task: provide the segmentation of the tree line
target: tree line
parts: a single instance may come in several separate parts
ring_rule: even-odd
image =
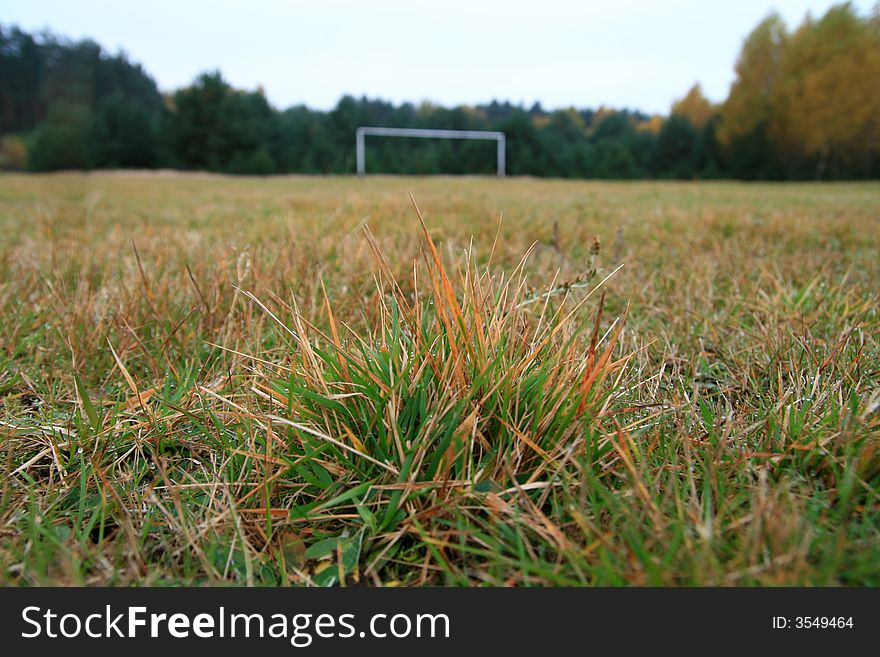
[[[110,55],[92,40],[73,42],[48,33],[29,34],[15,27],[0,27],[0,168],[49,170],[119,168],[169,168],[241,174],[305,173],[336,174],[354,173],[354,131],[360,125],[503,131],[508,138],[507,171],[513,175],[589,178],[855,179],[880,177],[880,15],[861,16],[847,3],[833,7],[820,19],[807,18],[793,31],[774,13],[762,21],[746,39],[736,64],[736,77],[726,101],[715,105],[704,96],[698,84],[672,106],[667,117],[611,108],[546,110],[538,104],[529,107],[503,102],[448,108],[427,103],[395,105],[381,100],[346,96],[330,111],[317,111],[301,105],[280,111],[269,104],[262,90],[247,91],[234,88],[217,72],[202,73],[191,85],[163,95],[147,72],[123,54]],[[367,138],[369,171],[393,173],[494,173],[494,143]]]

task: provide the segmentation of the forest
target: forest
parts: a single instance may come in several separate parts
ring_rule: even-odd
[[[667,116],[651,115],[632,109],[527,107],[504,101],[448,108],[427,102],[396,105],[379,99],[345,96],[328,112],[297,106],[281,110],[270,105],[263,90],[237,90],[217,71],[205,72],[185,88],[163,92],[146,70],[123,53],[110,54],[92,40],[75,42],[50,33],[29,34],[13,26],[0,26],[0,169],[48,171],[73,169],[164,168],[258,175],[291,173],[348,174],[355,172],[354,131],[360,125],[504,131],[508,140],[508,174],[543,177],[629,179],[641,178],[779,180],[871,179],[880,177],[880,12],[863,17],[847,2],[832,8],[821,19],[808,17],[793,30],[776,14],[769,14],[745,39],[735,67],[735,80],[724,102],[710,103],[697,83],[672,105]],[[385,139],[367,141],[370,172],[421,174],[494,173],[494,143]],[[589,86],[589,79],[571,82]]]

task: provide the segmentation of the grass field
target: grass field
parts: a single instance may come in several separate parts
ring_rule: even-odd
[[[247,585],[880,585],[880,184],[609,183],[467,178],[236,178],[135,174],[0,176],[0,581],[10,585],[242,584]]]

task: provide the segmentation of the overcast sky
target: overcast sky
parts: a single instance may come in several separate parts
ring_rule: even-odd
[[[367,95],[397,102],[429,100],[446,105],[483,103],[494,98],[529,104],[538,100],[545,108],[613,106],[663,113],[698,80],[711,100],[723,100],[732,81],[735,61],[744,37],[774,8],[792,28],[809,12],[820,17],[833,2],[802,0],[617,0],[528,0],[446,0],[438,3],[413,0],[284,0],[155,0],[133,3],[105,0],[0,0],[0,23],[32,31],[46,29],[73,38],[91,37],[113,52],[121,49],[147,69],[164,91],[183,86],[204,70],[219,69],[234,86],[252,89],[262,84],[272,104],[282,108],[299,103],[327,110],[344,94]],[[853,2],[861,14],[868,13],[873,0]]]

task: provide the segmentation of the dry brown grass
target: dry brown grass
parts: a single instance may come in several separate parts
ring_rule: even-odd
[[[541,584],[863,584],[880,582],[878,472],[880,188],[877,184],[783,185],[570,182],[468,178],[223,178],[215,175],[0,176],[0,430],[4,471],[0,505],[0,563],[6,582],[116,584],[153,582]],[[405,190],[412,190],[430,231],[424,234]],[[587,300],[584,296],[621,264],[625,264]]]

